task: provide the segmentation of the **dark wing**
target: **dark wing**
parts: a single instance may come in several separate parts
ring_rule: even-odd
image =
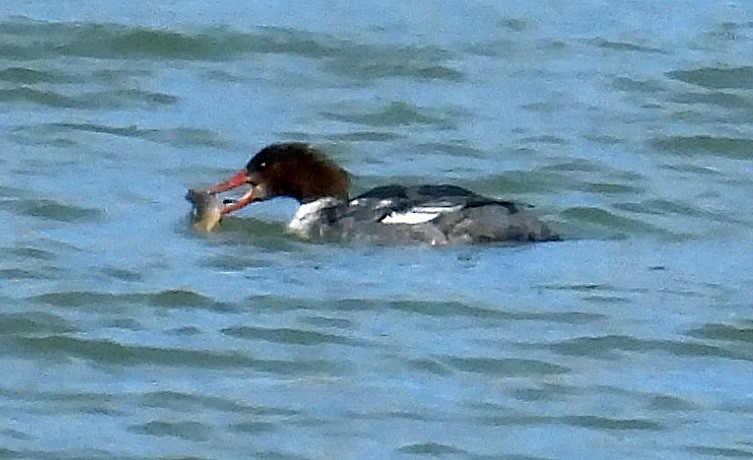
[[[356,197],[350,203],[350,213],[358,213],[361,218],[388,223],[418,223],[427,221],[446,213],[459,211],[463,209],[479,207],[490,205],[497,205],[505,207],[510,214],[517,213],[519,209],[515,203],[488,198],[458,186],[448,185],[424,185],[412,186],[388,185],[375,188]]]

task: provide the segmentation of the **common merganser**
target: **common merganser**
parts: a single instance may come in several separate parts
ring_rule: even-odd
[[[203,190],[211,194],[221,193],[247,184],[251,187],[238,199],[225,204],[223,215],[238,210],[253,202],[284,196],[296,199],[301,204],[287,228],[294,234],[306,239],[321,241],[343,241],[362,240],[392,244],[420,243],[434,245],[465,243],[550,241],[560,239],[548,226],[524,210],[521,204],[485,197],[460,187],[449,185],[426,185],[412,186],[390,185],[375,188],[354,198],[349,198],[349,173],[329,159],[319,150],[307,144],[290,142],[269,145],[257,153],[245,167],[227,180]]]

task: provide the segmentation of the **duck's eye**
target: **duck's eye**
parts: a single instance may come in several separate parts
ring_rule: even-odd
[[[267,165],[267,163],[266,162],[262,162],[260,165],[261,170],[262,169],[266,167]]]

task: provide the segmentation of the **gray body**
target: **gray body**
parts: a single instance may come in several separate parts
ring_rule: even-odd
[[[433,245],[445,245],[461,243],[517,242],[551,241],[560,239],[549,227],[534,216],[526,212],[521,205],[506,201],[497,200],[481,196],[460,187],[444,185],[405,186],[391,185],[376,188],[350,200],[327,198],[303,205],[290,226],[291,231],[305,238],[324,241],[366,241],[389,244],[423,243]]]

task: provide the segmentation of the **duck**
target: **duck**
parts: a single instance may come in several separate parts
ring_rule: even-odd
[[[307,143],[295,142],[274,143],[263,148],[250,159],[244,168],[225,180],[199,191],[213,195],[241,187],[248,187],[239,199],[225,200],[221,212],[223,216],[240,210],[253,203],[287,196],[298,201],[299,206],[287,228],[290,233],[304,240],[328,242],[363,241],[386,244],[423,244],[433,246],[503,242],[512,243],[556,241],[561,238],[550,227],[528,211],[528,205],[483,196],[459,186],[445,184],[409,185],[390,184],[374,188],[354,197],[350,197],[350,174],[333,161],[321,150]]]

